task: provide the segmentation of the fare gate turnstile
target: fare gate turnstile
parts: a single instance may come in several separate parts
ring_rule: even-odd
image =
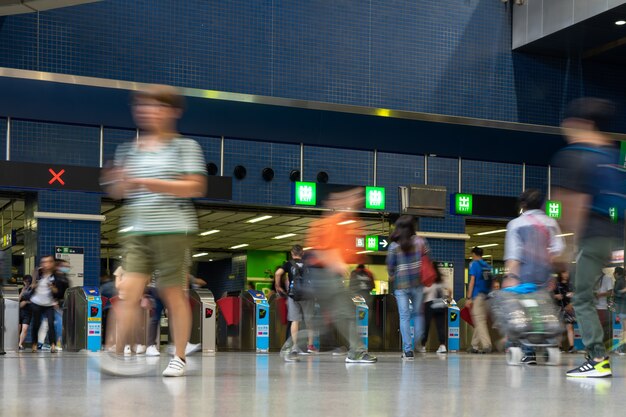
[[[626,347],[621,346],[624,328],[623,330],[623,324],[620,320],[618,314],[612,313],[612,343],[611,350],[620,350],[626,349]]]
[[[190,342],[196,344],[201,343],[203,353],[216,353],[216,321],[217,315],[215,299],[211,291],[207,289],[195,289],[190,291],[189,297],[192,308],[192,329]]]
[[[460,310],[454,301],[447,307],[447,350],[450,352],[457,352],[461,350],[460,343],[460,327],[461,323]]]
[[[11,285],[0,288],[0,355],[10,351],[16,351],[19,343],[19,290],[17,286]]]
[[[249,290],[241,293],[237,296],[228,296],[218,300],[217,339],[217,346],[219,350],[232,351],[246,351],[269,352],[269,323],[270,318],[269,305],[263,293],[259,291]]]
[[[269,299],[270,333],[270,351],[280,351],[280,350],[286,341],[287,326],[290,324],[287,320],[287,311],[286,304],[287,300],[285,297],[281,297],[274,293]]]
[[[64,350],[76,352],[85,349],[95,352],[101,350],[102,336],[102,302],[98,287],[72,287],[67,290],[65,295],[63,311],[63,346]]]
[[[367,351],[368,347],[369,325],[369,309],[365,299],[361,296],[356,296],[351,299],[355,303],[356,317],[356,330],[359,341],[364,346]]]

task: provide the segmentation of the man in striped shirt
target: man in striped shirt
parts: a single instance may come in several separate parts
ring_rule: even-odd
[[[193,140],[181,137],[176,128],[176,122],[183,114],[184,100],[173,87],[156,86],[147,90],[135,93],[133,97],[133,116],[141,132],[137,140],[119,146],[116,152],[114,167],[104,174],[103,180],[111,197],[124,200],[124,208],[121,220],[120,236],[123,246],[123,267],[127,274],[123,286],[119,289],[124,299],[116,310],[119,339],[116,343],[118,353],[132,337],[131,332],[139,317],[139,301],[153,272],[158,271],[157,287],[170,315],[176,352],[163,374],[165,376],[183,376],[185,369],[185,351],[191,330],[191,311],[185,291],[190,257],[191,240],[198,232],[198,222],[192,198],[204,196],[206,189],[206,165],[201,147]],[[120,367],[116,367],[122,373],[126,372]]]

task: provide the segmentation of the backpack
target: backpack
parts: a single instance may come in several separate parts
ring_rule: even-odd
[[[373,288],[372,282],[370,276],[363,271],[358,271],[356,270],[351,273],[350,280],[350,288],[352,292],[363,291],[371,291]]]
[[[494,280],[494,276],[491,269],[483,269],[482,276],[483,279],[489,283],[490,283]]]
[[[614,217],[617,220],[623,220],[626,207],[626,195],[623,193],[626,186],[626,168],[617,164],[619,160],[617,153],[609,150],[580,145],[573,145],[564,149],[569,150],[580,151],[599,154],[604,157],[605,163],[599,163],[594,172],[594,183],[602,186],[593,197],[591,204],[592,211],[601,215]]]
[[[310,278],[307,273],[307,269],[302,261],[298,262],[292,259],[290,260],[289,273],[291,280],[289,291],[289,296],[296,301],[299,301],[312,298],[313,291],[311,287],[311,283]]]

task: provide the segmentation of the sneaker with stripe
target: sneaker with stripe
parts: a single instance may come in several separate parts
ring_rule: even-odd
[[[598,362],[594,361],[593,358],[587,358],[586,362],[577,368],[571,370],[566,373],[567,377],[586,378],[600,378],[611,377],[612,373],[610,365],[609,358],[605,357],[602,361]]]
[[[178,377],[183,376],[185,372],[186,362],[178,357],[176,356],[171,359],[167,367],[162,374],[165,377]]]

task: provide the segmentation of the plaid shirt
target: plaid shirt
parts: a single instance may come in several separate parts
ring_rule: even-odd
[[[422,256],[429,253],[429,248],[425,239],[415,236],[413,240],[416,250],[412,253],[404,253],[398,244],[394,242],[389,246],[387,257],[387,266],[390,283],[394,289],[403,289],[420,286],[421,282],[421,270]]]

